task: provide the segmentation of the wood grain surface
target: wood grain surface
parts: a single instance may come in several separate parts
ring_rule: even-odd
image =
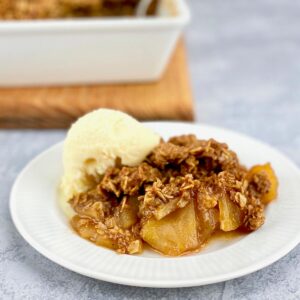
[[[118,109],[126,112],[141,120],[169,119],[176,120],[193,120],[194,115],[193,110],[193,104],[191,91],[187,67],[185,47],[183,41],[180,41],[161,80],[155,83],[129,84],[93,85],[58,87],[14,88],[0,88],[0,128],[63,128],[67,127],[80,116],[92,110],[102,107]]]

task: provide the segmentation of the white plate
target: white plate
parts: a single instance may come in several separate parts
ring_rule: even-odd
[[[248,235],[232,240],[222,240],[209,244],[205,250],[197,254],[175,258],[163,257],[148,251],[138,256],[120,255],[107,249],[96,246],[73,233],[66,219],[59,209],[57,201],[57,188],[62,172],[62,143],[56,145],[44,152],[27,165],[18,177],[13,187],[10,202],[10,207],[12,218],[21,235],[26,239],[31,246],[48,258],[66,268],[87,276],[111,282],[136,286],[159,287],[181,287],[201,285],[223,281],[245,275],[262,268],[274,262],[286,254],[297,245],[300,240],[300,209],[299,192],[300,172],[293,163],[277,151],[262,143],[246,136],[223,129],[202,125],[198,125],[170,122],[155,122],[146,124],[155,130],[165,138],[176,135],[187,133],[194,133],[200,138],[206,139],[211,137],[229,144],[230,148],[237,152],[242,163],[248,166],[259,163],[271,162],[279,178],[280,185],[278,199],[267,207],[266,216],[266,222],[261,229]]]

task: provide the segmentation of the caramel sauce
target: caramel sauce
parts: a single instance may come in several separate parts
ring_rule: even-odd
[[[227,232],[221,230],[217,230],[205,243],[206,245],[216,240],[230,240],[235,239],[244,236],[248,235],[247,234],[247,232],[239,229],[236,230]]]

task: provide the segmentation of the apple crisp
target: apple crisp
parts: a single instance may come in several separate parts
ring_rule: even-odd
[[[41,19],[73,18],[80,17],[96,17],[119,16],[134,16],[139,0],[12,0],[0,0],[0,19],[7,20],[18,20]],[[147,15],[154,15],[158,1],[154,0],[150,4],[147,11]]]
[[[96,244],[113,249],[120,253],[134,254],[142,252],[145,243],[164,255],[176,256],[199,250],[202,246],[215,232],[220,230],[225,232],[239,230],[250,233],[263,225],[265,218],[264,209],[267,204],[276,198],[278,184],[276,176],[270,164],[257,165],[249,169],[241,165],[235,152],[229,149],[227,145],[211,139],[207,140],[199,140],[193,135],[184,135],[171,138],[167,142],[163,141],[152,151],[142,163],[134,167],[124,166],[121,161],[117,160],[115,166],[107,169],[104,175],[97,181],[92,189],[84,193],[78,194],[69,201],[76,214],[71,221],[72,226],[80,236],[91,241]]]

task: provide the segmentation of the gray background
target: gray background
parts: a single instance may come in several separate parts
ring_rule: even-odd
[[[194,20],[187,31],[187,41],[189,52],[190,68],[197,109],[197,121],[225,127],[243,132],[267,142],[284,153],[300,166],[300,1],[290,0],[190,0]],[[0,133],[0,299],[137,299],[141,298],[162,299],[300,299],[300,250],[299,246],[286,256],[269,267],[250,275],[234,280],[202,287],[178,289],[149,289],[120,286],[87,278],[67,270],[51,262],[32,249],[17,233],[11,221],[8,211],[8,200],[11,187],[16,176],[30,159],[47,147],[64,138],[65,131],[2,131]]]

